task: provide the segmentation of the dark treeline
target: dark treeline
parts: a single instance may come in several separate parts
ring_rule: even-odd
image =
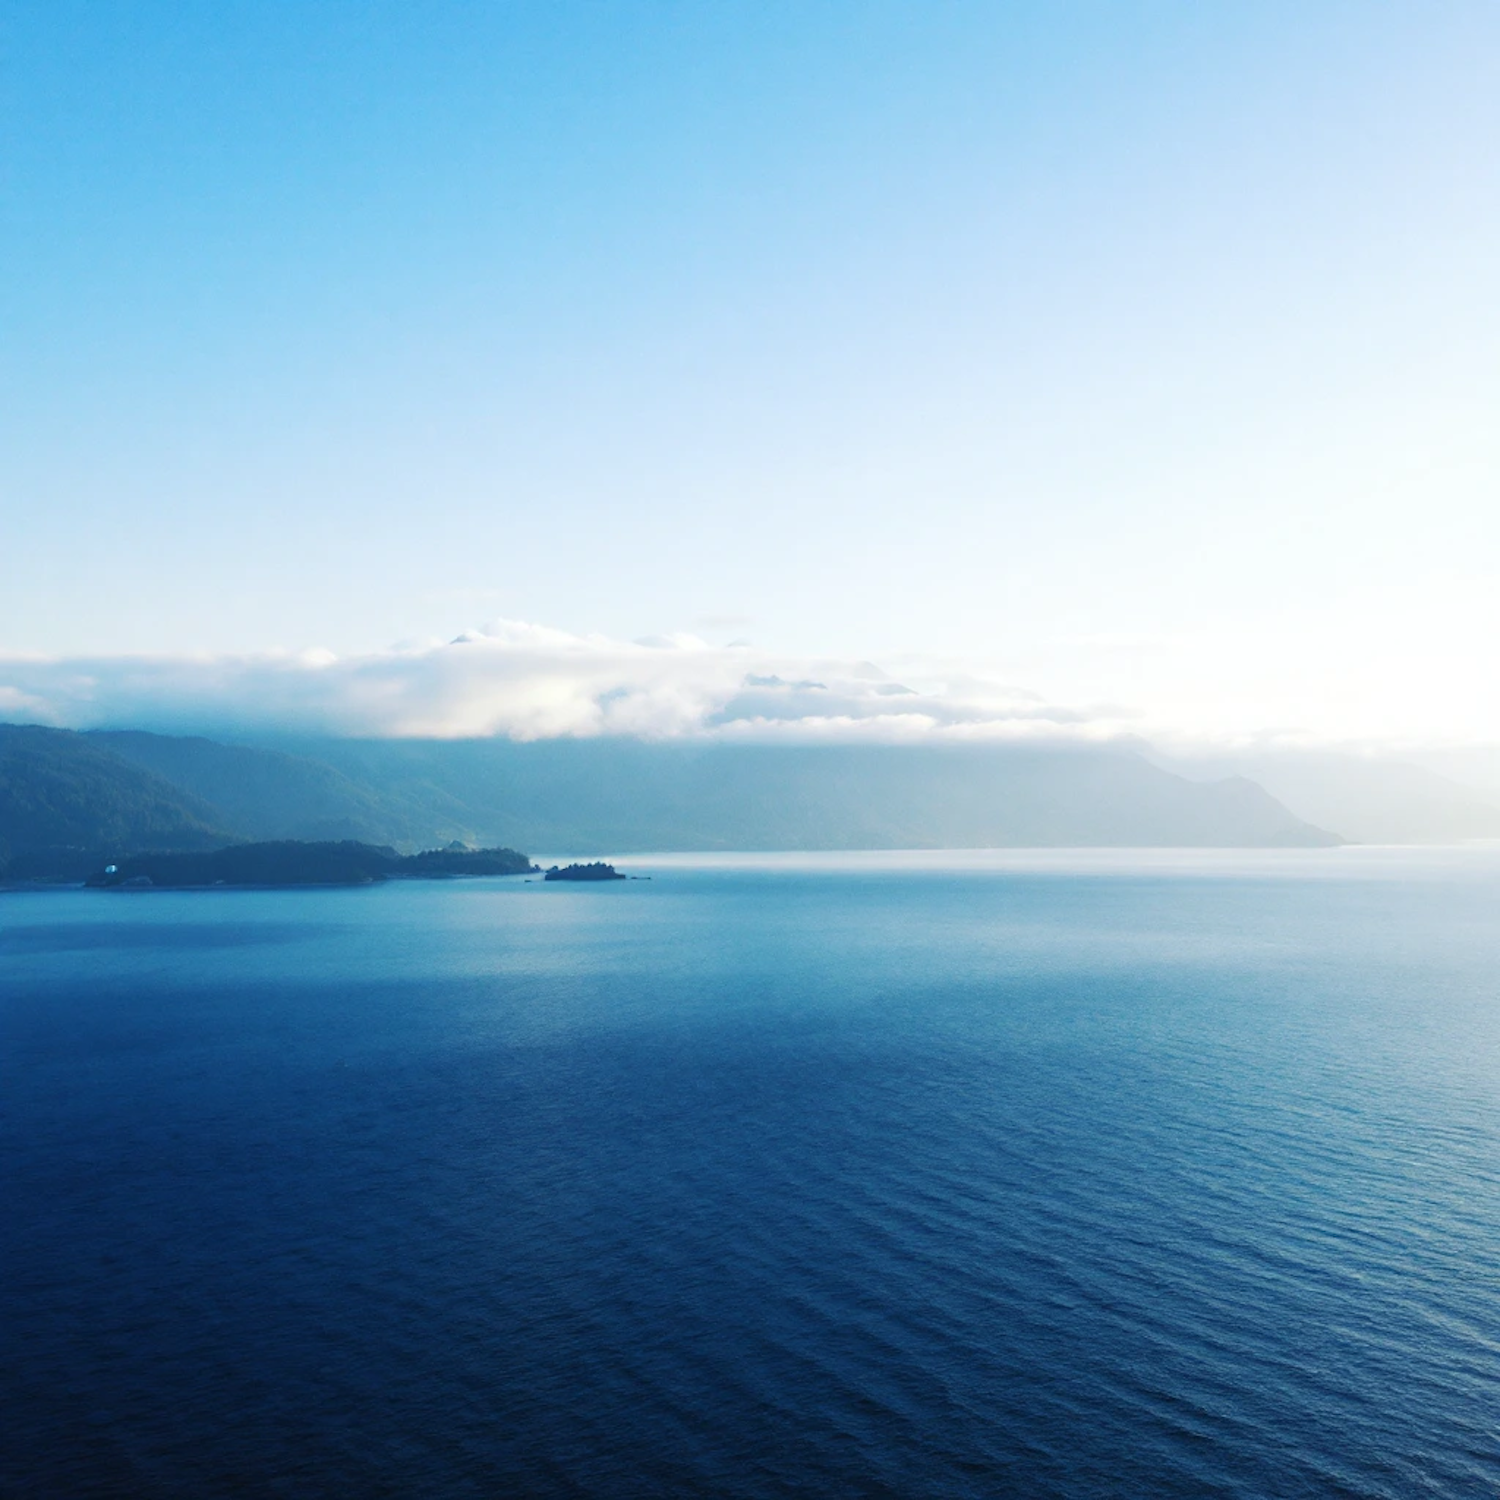
[[[232,846],[212,851],[151,853],[123,858],[91,874],[85,883],[97,888],[335,885],[358,885],[405,878],[423,879],[530,873],[536,868],[526,855],[508,849],[436,850],[403,857],[394,850],[353,841],[317,842],[277,841]]]

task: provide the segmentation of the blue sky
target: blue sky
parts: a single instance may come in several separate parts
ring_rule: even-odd
[[[505,618],[613,641],[684,634],[792,657],[908,662],[936,677],[969,669],[1065,702],[1210,734],[1286,728],[1326,737],[1500,739],[1489,668],[1500,544],[1500,10],[1488,3],[736,4],[47,3],[7,5],[0,48],[0,654],[87,658],[318,649],[356,657]]]

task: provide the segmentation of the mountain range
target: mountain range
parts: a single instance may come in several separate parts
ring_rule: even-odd
[[[203,850],[238,841],[350,839],[414,850],[459,841],[572,854],[602,851],[963,847],[1018,845],[1319,845],[1339,838],[1295,816],[1259,786],[1240,776],[1194,781],[1157,766],[1130,749],[1078,747],[778,746],[612,739],[543,741],[326,740],[254,746],[134,731],[78,731],[0,724],[0,860],[10,879],[42,874],[80,878],[105,860],[147,850]]]
[[[602,852],[1042,846],[1318,846],[1345,842],[1416,842],[1500,836],[1500,809],[1475,792],[1421,767],[1330,754],[1171,762],[1132,746],[848,745],[733,744],[709,739],[658,742],[613,738],[538,741],[289,739],[251,744],[135,731],[77,731],[0,724],[0,870],[13,879],[43,875],[80,878],[108,859],[149,850],[198,851],[246,841],[353,840],[411,851],[459,842],[574,855]]]

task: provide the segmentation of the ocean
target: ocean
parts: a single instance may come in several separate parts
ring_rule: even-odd
[[[1500,1491],[1500,850],[1166,854],[1030,853],[620,859],[641,880],[589,887],[491,879],[338,890],[0,893],[0,1126],[3,1167],[0,1496],[681,1497],[1493,1496]]]

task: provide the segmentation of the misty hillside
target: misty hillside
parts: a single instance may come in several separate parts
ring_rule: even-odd
[[[436,791],[446,812],[462,803],[471,820],[464,837],[563,854],[601,850],[826,849],[1033,846],[1262,846],[1331,844],[1340,840],[1299,820],[1256,785],[1237,777],[1214,783],[1193,782],[1157,768],[1133,752],[1113,749],[901,746],[732,746],[707,741],[657,743],[605,738],[517,743],[504,740],[432,741],[320,741],[315,750],[352,778],[414,800]]]
[[[222,824],[244,840],[353,840],[376,843],[425,844],[458,836],[472,820],[464,804],[449,802],[438,788],[417,786],[412,795],[382,781],[372,784],[345,774],[322,759],[270,749],[227,744],[200,737],[181,737],[136,731],[92,731],[87,739],[215,808]]]
[[[1167,768],[1218,779],[1235,773],[1253,779],[1299,817],[1358,843],[1412,844],[1457,842],[1469,839],[1500,838],[1500,802],[1425,767],[1398,760],[1325,752],[1285,752],[1178,763],[1166,759],[1157,762]]]

